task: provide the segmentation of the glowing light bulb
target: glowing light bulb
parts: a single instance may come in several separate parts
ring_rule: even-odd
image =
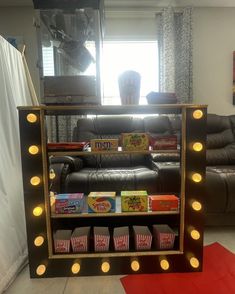
[[[200,202],[196,201],[195,200],[192,204],[192,208],[197,211],[200,211],[202,208],[202,206]]]
[[[44,237],[40,236],[39,236],[35,238],[34,241],[34,245],[38,247],[40,247],[44,242]]]
[[[31,145],[33,146],[30,146],[28,150],[30,154],[34,155],[38,154],[39,150],[39,148],[35,145]]]
[[[197,152],[199,152],[203,149],[203,145],[199,142],[195,142],[193,145],[193,150]]]
[[[162,259],[164,260],[161,260],[160,265],[163,270],[168,270],[169,268],[169,263],[166,259]]]
[[[201,119],[203,117],[203,113],[202,110],[197,109],[197,111],[196,109],[193,113],[193,118],[196,119]]]
[[[35,176],[31,178],[30,181],[31,185],[35,186],[39,185],[41,181],[39,177],[37,176]]]
[[[133,271],[138,271],[140,269],[140,265],[138,261],[135,260],[131,262],[131,267]]]
[[[101,266],[101,270],[105,273],[106,273],[110,270],[110,266],[109,262],[103,262]]]
[[[46,270],[46,266],[42,264],[38,266],[36,270],[37,275],[41,276],[42,275],[44,274]]]
[[[197,183],[201,182],[202,178],[201,174],[197,173],[194,173],[192,176],[192,180]]]
[[[49,175],[49,177],[52,181],[56,176],[56,175],[53,169],[51,169]]]
[[[33,211],[33,215],[38,217],[39,216],[42,214],[43,210],[41,207],[38,206],[34,208]]]
[[[199,260],[197,258],[193,257],[191,258],[190,259],[190,263],[193,268],[198,268],[199,266]]]
[[[35,123],[37,120],[37,116],[35,114],[31,113],[27,115],[27,121],[31,123]]]
[[[80,271],[80,264],[78,263],[74,263],[71,268],[72,273],[75,274],[79,273]]]
[[[50,199],[50,206],[53,206],[55,203],[55,196],[51,196]]]
[[[200,233],[196,230],[192,230],[190,234],[191,234],[191,237],[195,240],[201,239],[200,238]]]

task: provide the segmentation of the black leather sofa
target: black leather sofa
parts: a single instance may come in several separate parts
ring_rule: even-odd
[[[206,195],[204,200],[206,215],[206,225],[235,225],[235,131],[235,116],[222,116],[214,114],[207,114],[207,121],[206,172]],[[176,155],[166,156],[160,155],[154,158],[154,159],[158,172],[161,192],[167,192],[170,186],[173,191],[179,191],[180,187],[179,160]],[[180,137],[180,117],[171,117],[170,120],[173,133]]]
[[[58,157],[52,159],[53,164],[51,166],[57,175],[56,180],[52,182],[52,190],[62,193],[66,192],[71,193],[80,191],[87,194],[91,191],[115,191],[119,192],[123,190],[146,190],[150,193],[154,193],[158,184],[158,173],[152,162],[151,155],[133,154],[119,154],[117,155],[104,154],[100,155],[89,155],[78,158],[67,157],[63,158]],[[140,118],[136,118],[129,116],[119,117],[121,116],[101,116],[90,119],[84,118],[79,119],[73,133],[73,141],[88,141],[92,139],[120,138],[121,133],[138,132],[144,132],[144,121]]]
[[[73,192],[84,192],[108,190],[120,192],[122,190],[146,190],[150,193],[168,192],[178,193],[180,190],[180,176],[179,167],[180,155],[177,153],[173,154],[132,155],[112,155],[86,156],[73,158],[68,156],[51,158],[51,166],[55,171],[57,176],[52,183],[51,190],[58,193]],[[206,196],[205,198],[206,222],[207,225],[235,225],[235,116],[222,116],[208,113],[207,122]],[[120,116],[100,116],[92,119],[88,118],[82,118],[78,120],[73,133],[73,141],[86,141],[95,138],[119,138],[121,133],[126,132],[147,132],[153,135],[161,135],[176,134],[179,141],[181,136],[181,124],[179,116],[151,116],[143,118],[127,116],[120,118]]]

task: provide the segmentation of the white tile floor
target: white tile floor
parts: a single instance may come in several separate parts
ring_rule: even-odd
[[[28,266],[26,266],[18,276],[12,285],[8,289],[5,293],[8,294],[77,294],[124,294],[125,292],[121,284],[120,279],[121,276],[91,277],[62,278],[44,279],[30,279],[29,277]],[[208,228],[205,230],[204,243],[205,245],[210,244],[214,242],[218,242],[225,247],[235,253],[235,227],[222,227],[220,228]]]

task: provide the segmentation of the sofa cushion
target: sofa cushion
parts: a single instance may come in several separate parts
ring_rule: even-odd
[[[67,177],[65,183],[65,192],[72,193],[77,192],[81,192],[88,193],[91,191],[115,191],[119,193],[124,190],[147,190],[148,193],[153,193],[157,191],[158,177],[157,172],[149,169],[143,166],[136,166],[138,167],[118,168],[100,168],[96,169],[92,168],[84,168],[77,172],[70,173]]]
[[[172,135],[173,133],[172,127],[168,116],[163,115],[161,116],[148,116],[144,118],[144,126],[145,132],[149,133],[149,134],[154,136],[163,135]]]
[[[229,117],[216,115],[217,114],[208,114],[207,121],[207,165],[230,165],[235,164],[235,142],[234,135],[232,131],[230,122]]]
[[[235,211],[235,192],[234,194],[235,188],[235,165],[231,166],[215,166],[207,167],[207,180],[206,184],[207,190],[207,198],[206,202],[210,212],[216,212],[221,211],[230,213]],[[218,207],[215,211],[215,204]]]
[[[73,134],[73,141],[89,141],[92,139],[105,139],[109,138],[116,139],[121,139],[121,133],[144,132],[143,121],[140,117],[126,116],[112,116],[108,115],[106,116],[98,116],[91,118],[81,118],[77,120],[77,125],[74,129]],[[122,154],[114,155],[104,154],[106,155],[93,156],[89,155],[83,157],[84,165],[88,167],[116,167],[114,166],[124,167],[136,165],[146,165],[146,156],[142,155],[135,156],[130,154]]]

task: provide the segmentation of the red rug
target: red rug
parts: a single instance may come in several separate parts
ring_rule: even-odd
[[[120,279],[127,294],[211,294],[235,294],[235,254],[232,253],[218,243],[214,243],[204,247],[204,261],[203,272],[197,273],[180,273],[158,274],[130,275]]]

